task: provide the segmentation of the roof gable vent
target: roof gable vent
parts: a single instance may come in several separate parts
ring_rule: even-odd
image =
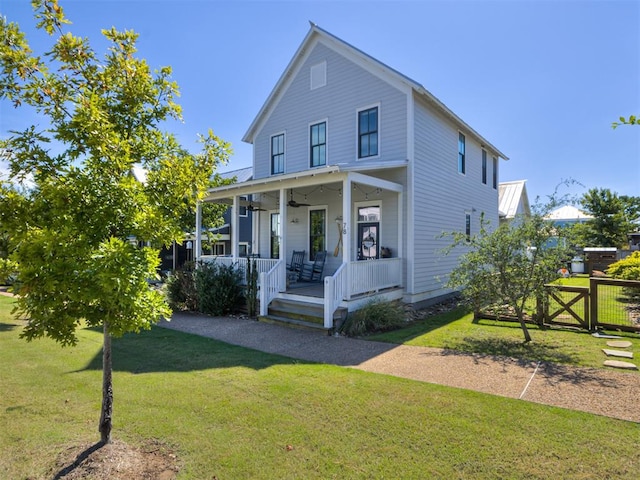
[[[321,62],[321,63],[311,66],[310,73],[310,89],[313,90],[325,86],[327,82],[326,77],[326,61]]]

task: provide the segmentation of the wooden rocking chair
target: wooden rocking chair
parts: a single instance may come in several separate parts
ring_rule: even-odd
[[[300,273],[300,281],[313,282],[322,282],[322,275],[326,258],[327,252],[322,250],[321,252],[317,252],[313,264],[304,264]]]

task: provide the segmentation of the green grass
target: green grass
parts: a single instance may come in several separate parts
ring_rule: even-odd
[[[500,355],[538,361],[538,360],[577,366],[604,368],[603,363],[605,358],[601,348],[607,348],[604,339],[594,338],[588,331],[562,328],[543,328],[533,325],[528,325],[533,341],[525,345],[522,331],[518,323],[483,319],[473,321],[473,315],[461,307],[444,314],[435,315],[414,323],[402,329],[371,336],[367,339],[409,345],[443,348],[468,352],[492,355]],[[621,336],[633,343],[630,350],[635,352],[636,356],[640,355],[640,338],[638,334],[619,332],[608,332]]]
[[[270,479],[471,478],[476,479],[519,478],[637,478],[640,474],[640,452],[637,447],[638,424],[541,405],[334,366],[300,362],[160,328],[114,340],[114,438],[136,445],[151,437],[171,446],[182,461],[181,479]],[[9,317],[10,300],[0,296],[0,478],[53,478],[51,467],[58,455],[70,446],[98,441],[97,425],[101,394],[100,331],[82,329],[78,347],[63,349],[48,339],[28,343],[18,338],[21,325]]]

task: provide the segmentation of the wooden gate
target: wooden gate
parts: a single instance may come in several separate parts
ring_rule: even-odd
[[[567,326],[578,326],[591,331],[590,317],[589,292],[589,287],[547,285],[547,296],[544,307],[544,319],[545,323]]]

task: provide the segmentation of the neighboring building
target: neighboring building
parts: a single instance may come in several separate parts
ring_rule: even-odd
[[[252,232],[253,216],[255,212],[251,209],[251,195],[240,197],[238,231],[239,233],[236,239],[238,243],[238,256],[242,257],[246,257],[252,253],[252,245],[253,241]],[[210,230],[214,239],[207,253],[211,255],[222,256],[231,255],[232,250],[231,235],[231,218],[232,220],[231,207],[223,213],[224,224],[220,227]],[[243,183],[251,180],[253,176],[253,171],[252,167],[248,167],[242,169],[219,173],[219,176],[223,179],[231,179],[235,178],[235,183]],[[205,250],[203,247],[203,254]]]
[[[266,314],[273,299],[301,299],[301,295],[290,296],[286,266],[294,250],[306,252],[306,263],[314,260],[318,252],[329,252],[322,267],[320,298],[306,297],[306,302],[319,304],[324,310],[324,328],[333,327],[333,313],[339,306],[352,311],[375,297],[420,305],[434,302],[453,292],[445,287],[448,274],[457,264],[460,251],[445,256],[441,251],[451,243],[451,238],[442,238],[442,232],[478,232],[481,213],[496,226],[499,220],[498,207],[499,159],[508,157],[416,82],[313,24],[310,30],[242,140],[253,145],[253,180],[211,189],[205,202],[226,202],[234,205],[231,221],[231,245],[234,262],[239,256],[233,225],[238,220],[242,196],[251,195],[260,214],[255,216],[253,253],[259,254],[261,316]]]
[[[552,221],[559,226],[570,226],[577,223],[584,223],[593,218],[593,217],[587,214],[575,207],[570,205],[566,205],[552,211],[544,217],[546,218],[544,219]]]
[[[526,186],[526,180],[517,180],[519,181],[499,182],[499,212],[500,222],[510,221],[519,216],[531,216],[531,211]]]

